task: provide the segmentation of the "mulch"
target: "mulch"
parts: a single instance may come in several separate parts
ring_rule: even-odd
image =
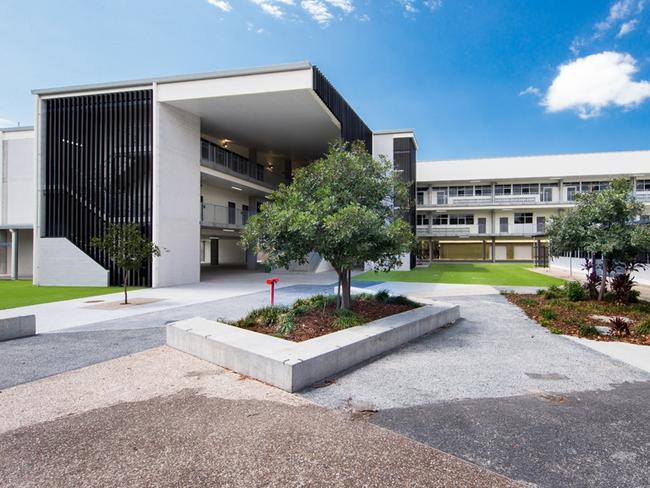
[[[282,338],[295,342],[300,342],[335,332],[341,330],[335,326],[336,312],[335,306],[328,306],[322,309],[312,311],[299,316],[295,319],[295,326],[294,331]],[[416,308],[411,305],[387,304],[371,300],[355,300],[352,305],[352,311],[362,317],[365,322],[369,322],[400,313]],[[270,335],[276,335],[275,327],[254,326],[247,329]]]
[[[608,335],[588,336],[589,339],[606,342],[624,342],[645,345],[650,345],[650,335],[634,334],[634,326],[641,321],[650,318],[650,314],[638,310],[638,305],[634,304],[624,305],[608,302],[599,302],[590,300],[575,302],[566,300],[548,299],[539,295],[509,293],[505,295],[508,300],[523,310],[528,317],[538,322],[544,321],[540,312],[544,309],[552,309],[558,317],[549,321],[553,327],[559,329],[562,334],[582,337],[579,331],[580,324],[596,326],[605,326],[609,324],[591,317],[595,315],[614,317],[625,317],[631,321],[631,335]]]

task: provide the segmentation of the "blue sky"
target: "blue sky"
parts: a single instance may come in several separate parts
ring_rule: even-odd
[[[0,124],[32,124],[34,103],[29,89],[55,86],[197,72],[309,60],[319,67],[373,129],[413,127],[419,139],[419,160],[592,151],[650,149],[650,33],[650,0],[533,0],[181,0],[48,1],[0,0],[0,28],[4,44],[0,82]]]

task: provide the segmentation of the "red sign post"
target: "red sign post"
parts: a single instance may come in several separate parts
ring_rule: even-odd
[[[279,282],[279,278],[275,277],[276,278],[271,278],[266,280],[266,284],[271,286],[270,296],[270,300],[272,307],[274,304],[274,292],[275,284]]]

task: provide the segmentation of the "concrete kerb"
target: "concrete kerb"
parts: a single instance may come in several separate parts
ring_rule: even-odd
[[[167,344],[171,347],[290,392],[298,391],[316,382],[350,368],[454,322],[461,316],[459,306],[441,302],[434,302],[428,305],[362,325],[298,343],[201,318],[194,318],[167,325]]]
[[[0,342],[8,340],[32,336],[36,334],[36,324],[35,315],[27,315],[22,316],[0,319]]]

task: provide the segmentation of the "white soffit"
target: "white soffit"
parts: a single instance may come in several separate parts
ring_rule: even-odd
[[[417,162],[417,180],[421,182],[462,181],[475,180],[486,183],[495,180],[547,178],[615,177],[619,175],[646,175],[650,178],[650,151],[627,151],[623,152],[591,153],[557,155],[493,158],[421,162]]]

